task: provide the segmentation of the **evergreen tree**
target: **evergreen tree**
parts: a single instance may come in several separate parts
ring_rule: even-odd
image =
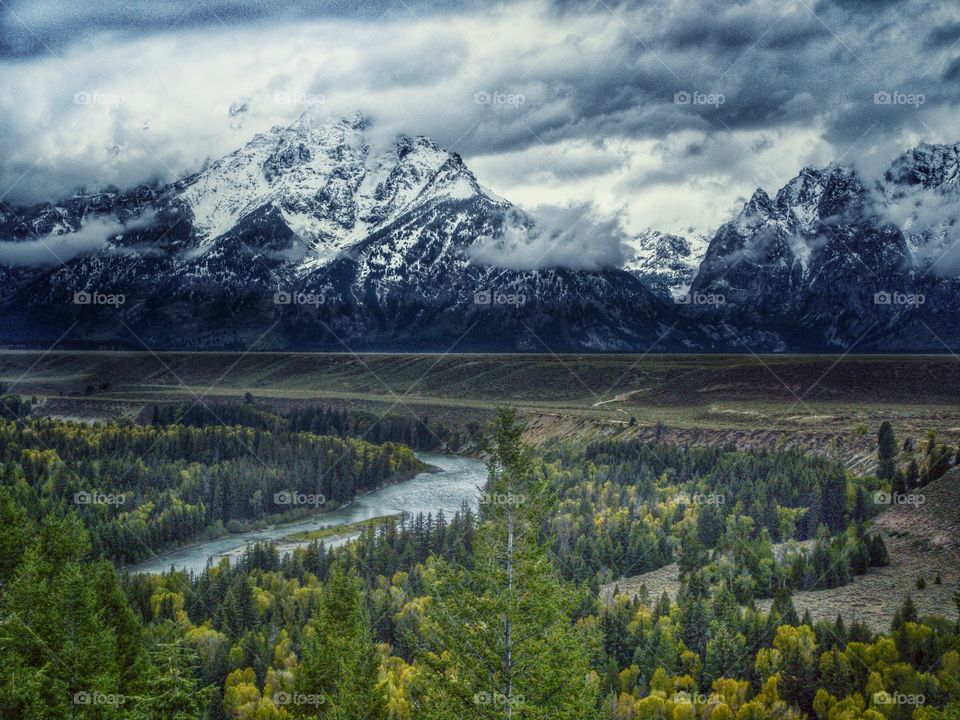
[[[836,468],[830,475],[822,480],[821,489],[821,502],[820,521],[833,531],[845,529],[846,489],[846,478],[842,468]]]
[[[906,489],[911,490],[916,489],[920,483],[920,473],[919,466],[915,458],[910,460],[906,476]]]
[[[482,718],[581,719],[593,716],[599,683],[588,678],[590,656],[600,648],[595,633],[575,624],[571,616],[578,604],[578,591],[562,582],[537,537],[545,500],[542,486],[537,482],[528,448],[521,442],[521,427],[514,411],[500,410],[490,430],[488,493],[503,501],[485,504],[484,522],[476,532],[474,568],[470,570],[440,563],[427,614],[436,634],[421,652],[421,662],[429,669],[426,696],[421,717],[442,719]]]
[[[895,631],[900,630],[906,622],[918,622],[918,612],[911,595],[907,595],[906,599],[899,609],[896,611],[891,624],[891,629]]]
[[[877,453],[878,459],[877,477],[881,479],[888,480],[892,479],[896,467],[897,443],[891,424],[885,420],[880,426],[878,433],[878,449]]]
[[[860,523],[864,522],[869,518],[870,514],[867,496],[866,492],[862,486],[857,486],[855,493],[854,506],[852,516],[855,522]]]
[[[785,588],[781,588],[777,592],[772,603],[770,613],[779,619],[780,624],[795,625],[799,625],[799,617],[794,606],[790,592]]]
[[[701,505],[698,509],[696,530],[697,532],[697,538],[702,545],[707,548],[714,548],[724,531],[724,521],[722,513],[718,505],[710,503]]]
[[[868,545],[870,565],[874,567],[881,567],[889,564],[889,555],[881,535],[875,533],[868,541]]]
[[[199,720],[205,717],[216,689],[213,685],[200,689],[196,677],[199,667],[199,659],[196,652],[184,642],[176,627],[164,627],[164,633],[171,636],[173,640],[157,642],[148,653],[148,663],[143,672],[143,678],[138,682],[137,695],[130,720]]]
[[[295,714],[332,720],[379,720],[386,717],[386,699],[378,684],[379,655],[374,644],[362,598],[359,578],[344,571],[339,563],[334,563],[324,589],[322,604],[308,623],[304,633],[303,656],[296,678],[296,690],[300,695],[317,697],[318,703],[303,703],[291,707]]]
[[[908,492],[909,483],[907,479],[901,471],[897,469],[894,474],[891,484],[891,492],[895,495],[902,495]]]
[[[703,672],[705,685],[710,685],[716,680],[723,677],[732,678],[742,678],[745,672],[745,659],[746,639],[742,634],[725,625],[720,625],[707,644]]]
[[[59,720],[73,715],[78,706],[90,704],[92,696],[107,698],[98,705],[99,718],[121,718],[130,688],[126,678],[137,673],[138,636],[120,637],[131,618],[111,567],[104,562],[84,563],[90,548],[88,536],[74,514],[62,519],[47,517],[29,543],[9,583],[5,585],[0,608],[0,678],[0,717]],[[121,617],[110,616],[105,607],[120,613]],[[134,667],[121,667],[124,662],[134,663]]]

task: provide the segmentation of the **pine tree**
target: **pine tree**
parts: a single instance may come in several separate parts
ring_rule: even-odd
[[[171,625],[165,629],[174,638],[170,641],[158,642],[148,652],[149,661],[137,688],[137,697],[129,720],[199,720],[205,716],[216,690],[212,685],[199,690],[196,675],[198,671],[199,659],[195,650],[185,643],[179,633],[179,629]]]
[[[745,657],[746,643],[745,637],[740,633],[724,625],[720,625],[711,639],[707,642],[703,673],[705,685],[712,684],[714,680],[722,677],[733,678],[742,678],[746,669]]]
[[[889,555],[881,535],[875,533],[868,541],[868,545],[870,565],[874,567],[881,567],[889,564]]]
[[[379,720],[385,717],[386,698],[378,685],[379,655],[375,646],[361,595],[361,584],[359,578],[346,572],[339,562],[333,564],[323,592],[323,601],[305,628],[303,647],[303,658],[298,670],[295,686],[298,693],[323,698],[317,703],[294,706],[294,712],[332,720]]]
[[[857,486],[855,494],[854,507],[852,515],[855,522],[861,523],[869,518],[869,507],[866,492],[862,486]]]
[[[697,538],[702,545],[707,548],[711,548],[715,547],[718,541],[723,534],[724,530],[724,521],[722,513],[718,505],[709,503],[707,504],[699,505],[696,523]]]
[[[599,638],[591,631],[573,624],[572,615],[579,603],[579,591],[561,581],[537,535],[546,501],[534,474],[528,448],[521,442],[521,427],[514,411],[500,410],[490,429],[488,493],[504,502],[485,503],[483,522],[476,532],[474,568],[468,569],[440,562],[427,614],[436,636],[420,651],[420,662],[428,671],[427,692],[421,717],[433,719],[489,718],[580,719],[592,716],[600,683],[590,679],[590,656],[599,651]]]
[[[891,624],[891,629],[894,631],[900,630],[905,623],[910,622],[914,623],[918,621],[918,612],[911,595],[907,595],[906,599],[900,608],[896,611]]]
[[[908,466],[905,482],[907,490],[912,490],[917,488],[920,483],[920,471],[916,459],[911,459],[911,460]]]
[[[125,638],[118,637],[130,618],[112,569],[104,562],[88,563],[83,561],[90,549],[89,537],[74,514],[63,519],[45,518],[24,552],[12,580],[4,586],[2,610],[0,614],[0,668],[0,717],[28,717],[40,720],[58,720],[73,715],[77,696],[96,693],[124,699],[129,691],[121,661],[135,662],[140,653],[136,636]],[[122,702],[100,705],[100,718],[122,718]],[[105,606],[124,614],[114,626],[115,619],[108,616]]]
[[[796,626],[799,622],[799,617],[795,609],[790,592],[785,588],[781,588],[776,592],[770,611],[771,615],[776,615],[779,619],[779,623],[789,625]]]
[[[892,479],[896,467],[897,443],[891,424],[885,420],[880,426],[878,433],[878,462],[877,477],[886,480]]]
[[[833,531],[842,530],[845,526],[846,488],[846,478],[842,469],[838,468],[821,481],[820,506],[820,513],[819,520]]]
[[[891,492],[895,495],[903,495],[907,493],[909,485],[909,482],[902,472],[898,469],[894,473],[891,484]]]

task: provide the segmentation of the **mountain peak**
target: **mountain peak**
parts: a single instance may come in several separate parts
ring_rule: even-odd
[[[190,210],[202,240],[211,241],[227,233],[251,213],[275,206],[292,232],[326,260],[420,204],[448,199],[459,200],[487,195],[458,155],[445,150],[428,137],[399,135],[388,147],[376,150],[367,135],[369,120],[359,113],[332,119],[307,111],[288,127],[273,127],[269,132],[258,134],[242,148],[217,161],[185,183],[181,198]]]
[[[828,169],[826,180],[818,205],[818,214],[821,219],[858,212],[866,205],[868,193],[866,187],[855,170],[849,166],[835,165],[831,164]]]
[[[928,189],[936,189],[944,192],[960,190],[960,142],[952,144],[937,144],[923,143],[899,156],[892,164],[885,174],[885,180],[895,185],[906,186],[918,186]]]
[[[638,278],[654,293],[666,299],[682,296],[687,292],[706,251],[707,239],[698,236],[691,241],[687,238],[650,229],[641,232],[630,241],[631,255],[624,268]]]

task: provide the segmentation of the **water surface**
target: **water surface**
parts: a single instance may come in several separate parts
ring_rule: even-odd
[[[217,564],[222,557],[238,558],[248,546],[257,542],[276,541],[286,549],[302,543],[283,543],[284,538],[295,533],[348,524],[404,512],[412,516],[443,511],[449,519],[465,502],[476,511],[479,491],[487,478],[484,462],[470,458],[425,452],[416,454],[423,462],[439,468],[442,472],[424,472],[410,479],[372,492],[335,511],[298,521],[200,542],[126,567],[132,573],[154,573],[174,569],[201,572],[209,561]],[[356,535],[333,538],[325,542],[328,546],[342,544]]]

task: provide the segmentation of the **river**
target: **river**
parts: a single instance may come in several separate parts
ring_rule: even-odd
[[[358,498],[351,503],[334,511],[299,521],[271,526],[265,529],[235,534],[193,544],[123,568],[130,573],[157,573],[173,568],[201,573],[210,560],[216,565],[223,557],[238,558],[249,545],[259,542],[276,541],[284,551],[300,543],[284,543],[284,537],[300,532],[348,524],[403,512],[415,517],[419,513],[437,513],[441,508],[449,519],[466,501],[475,511],[478,504],[478,495],[486,479],[486,468],[483,462],[470,458],[425,452],[416,454],[425,463],[440,468],[441,472],[425,472],[405,481],[387,486]],[[355,537],[356,533],[347,537],[332,538],[326,541],[327,546],[342,544]]]

